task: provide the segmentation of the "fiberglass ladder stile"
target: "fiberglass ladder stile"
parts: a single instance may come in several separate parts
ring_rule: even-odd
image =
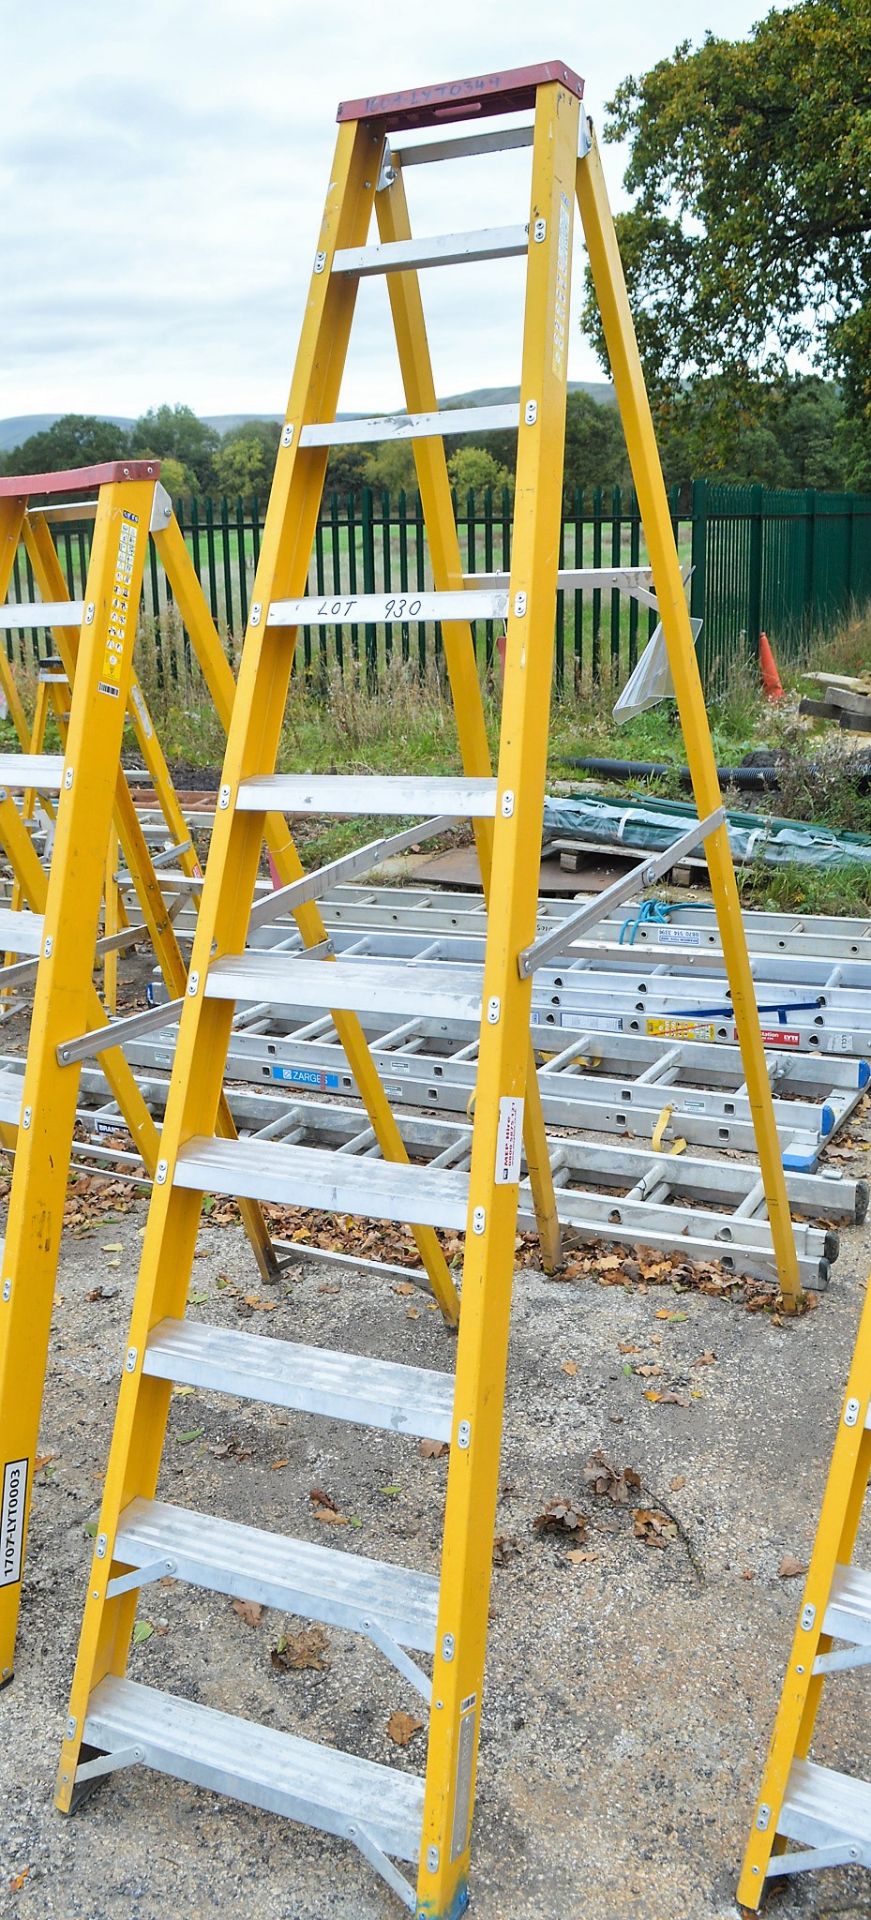
[[[554,1241],[550,1168],[532,1165],[545,1139],[529,1065],[530,976],[518,963],[534,941],[559,542],[573,200],[579,198],[660,601],[732,981],[781,1281],[794,1298],[798,1279],[786,1195],[701,686],[601,169],[580,109],[581,82],[561,63],[340,107],[338,143],[259,560],[137,1287],[57,1788],[62,1810],[104,1773],[136,1763],[229,1794],[352,1841],[411,1910],[430,1919],[460,1914],[466,1903],[523,1129],[544,1246]],[[393,1164],[275,1142],[215,1139],[214,1122],[236,1000],[257,997],[256,960],[244,950],[267,809],[471,816],[490,905],[485,965],[470,989],[480,1013],[481,1044],[470,1170]],[[334,421],[359,278],[385,272],[409,416],[377,424],[381,438],[398,428],[413,439],[434,580],[413,616],[440,619],[464,771],[457,779],[282,776],[274,770],[298,624],[340,617],[304,591],[329,445],[359,432]],[[467,1232],[455,1375],[204,1325],[184,1317],[204,1191]],[[178,1384],[450,1444],[441,1578],[184,1510],[156,1498],[170,1394]],[[431,1706],[425,1778],[179,1698],[125,1677],[140,1586],[167,1574],[217,1593],[245,1597],[367,1636]],[[508,588],[465,589],[417,278],[421,265],[523,255],[527,269],[512,567]],[[530,224],[415,243],[410,236],[401,167],[519,145],[533,145]],[[508,615],[499,774],[492,779],[469,619]],[[286,991],[330,1009],[357,1005],[368,988],[343,961],[289,958]],[[535,125],[391,150],[391,132],[532,109]],[[353,609],[360,620],[407,619],[413,610],[373,594]],[[421,1006],[440,981],[424,961],[413,970]],[[374,204],[381,241],[366,243]],[[411,1863],[415,1886],[395,1861]]]
[[[871,1781],[808,1758],[823,1690],[829,1678],[871,1665],[871,1572],[852,1563],[871,1471],[871,1285],[869,1281],[838,1425],[819,1521],[779,1706],[742,1867],[738,1896],[741,1905],[756,1911],[772,1881],[829,1867],[859,1865],[871,1868]],[[850,1749],[868,1747],[859,1734],[852,1702],[848,1718]]]

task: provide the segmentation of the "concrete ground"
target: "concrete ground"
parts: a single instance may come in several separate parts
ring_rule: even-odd
[[[496,1564],[473,1851],[472,1914],[487,1920],[727,1920],[802,1585],[777,1573],[785,1556],[807,1562],[871,1251],[868,1227],[845,1232],[831,1286],[813,1313],[790,1325],[692,1291],[578,1280],[557,1284],[526,1268],[517,1276],[498,1531],[506,1540]],[[387,1920],[401,1908],[351,1847],[153,1775],[119,1773],[70,1821],[53,1811],[52,1791],[108,1440],[145,1207],[64,1242],[51,1354],[16,1679],[0,1698],[0,1914],[19,1920],[210,1920],[231,1911],[253,1920]],[[445,1461],[421,1456],[418,1443],[210,1396],[175,1396],[162,1482],[166,1498],[425,1568],[435,1568]],[[224,1598],[172,1586],[144,1590],[139,1617],[155,1630],[132,1651],[131,1675],[405,1768],[422,1765],[423,1734],[400,1750],[386,1733],[392,1712],[417,1708],[409,1688],[369,1646],[328,1628],[322,1667],[276,1672],[270,1652],[302,1623],[266,1612],[251,1626]],[[194,1315],[307,1341],[438,1367],[451,1364],[452,1341],[426,1300],[381,1277],[305,1261],[269,1295],[270,1312],[245,1303],[263,1296],[240,1228],[205,1224],[193,1276]],[[819,1724],[817,1757],[869,1774],[868,1680],[859,1674],[832,1681]],[[871,1880],[855,1870],[802,1878],[771,1904],[781,1919],[868,1914]],[[642,1477],[632,1503],[670,1512],[680,1529],[659,1548],[636,1537],[630,1510],[590,1491],[583,1470],[596,1450]],[[584,1542],[536,1532],[533,1522],[553,1498],[577,1501],[589,1520]],[[325,1491],[350,1524],[327,1528],[316,1520],[311,1489]],[[644,1397],[672,1389],[684,1405]]]

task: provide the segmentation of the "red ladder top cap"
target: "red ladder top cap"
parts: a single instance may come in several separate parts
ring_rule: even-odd
[[[562,62],[552,62],[514,69],[340,103],[337,113],[338,122],[372,119],[378,120],[386,131],[446,124],[455,121],[525,110],[534,106],[537,87],[545,84],[560,83],[579,98],[583,97],[584,81]]]
[[[33,475],[0,477],[0,497],[22,498],[32,496],[75,494],[85,489],[125,481],[140,481],[159,478],[161,461],[154,459],[107,462],[89,467]]]

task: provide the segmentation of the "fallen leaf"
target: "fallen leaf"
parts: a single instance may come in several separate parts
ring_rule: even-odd
[[[389,1484],[381,1487],[379,1490],[381,1494],[391,1498],[394,1498],[400,1495],[402,1490],[398,1484]]]
[[[31,1870],[30,1866],[27,1866],[19,1873],[12,1878],[9,1883],[9,1891],[16,1893],[21,1890]]]
[[[673,1404],[685,1407],[689,1404],[687,1399],[669,1390],[662,1392],[650,1389],[645,1391],[643,1397],[653,1404]]]
[[[319,1285],[317,1290],[319,1294],[330,1295],[338,1295],[341,1289],[338,1283],[327,1282]]]
[[[590,1551],[578,1549],[569,1551],[566,1556],[567,1560],[573,1564],[595,1563],[598,1559],[598,1555]]]
[[[802,1576],[807,1572],[807,1566],[790,1555],[784,1555],[777,1569],[777,1576],[782,1579],[787,1579]]]
[[[253,1311],[268,1312],[277,1311],[280,1303],[276,1301],[266,1301],[253,1294],[244,1296],[244,1304]],[[202,1295],[203,1300],[208,1296]]]
[[[608,1497],[614,1504],[627,1505],[631,1493],[637,1493],[641,1485],[640,1475],[628,1465],[621,1472],[606,1456],[601,1450],[596,1450],[584,1469],[584,1479],[590,1491],[600,1498]]]
[[[310,1490],[309,1499],[315,1506],[337,1512],[336,1503],[328,1493],[320,1488],[315,1487]]]
[[[511,1560],[519,1555],[520,1549],[515,1537],[502,1534],[495,1534],[493,1545],[493,1564],[498,1566],[508,1564]]]
[[[232,1609],[249,1627],[254,1628],[259,1625],[263,1611],[263,1606],[259,1603],[238,1599],[234,1599],[231,1603]]]
[[[390,1716],[387,1725],[387,1735],[398,1747],[407,1747],[413,1738],[423,1727],[423,1722],[415,1716],[405,1710],[395,1710]]]
[[[413,1320],[419,1319],[419,1307],[412,1305],[408,1305],[405,1310],[406,1312],[406,1317]]]
[[[618,1346],[618,1352],[622,1354],[633,1354],[639,1351],[638,1347],[634,1344],[629,1342],[621,1342]]]
[[[636,1538],[643,1540],[645,1544],[661,1548],[666,1546],[668,1541],[677,1537],[678,1530],[677,1525],[669,1516],[657,1510],[638,1508],[633,1513],[634,1530]]]
[[[151,1638],[155,1631],[154,1625],[146,1620],[137,1620],[134,1625],[132,1637],[133,1646],[137,1646],[145,1643]]]
[[[341,1526],[348,1525],[348,1518],[333,1508],[314,1507],[314,1518],[319,1522]]]
[[[567,1376],[574,1377],[578,1370],[576,1362],[569,1360],[562,1364],[562,1370]]]
[[[417,1290],[413,1284],[405,1282],[397,1284],[392,1290],[397,1294],[403,1296],[413,1295]]]
[[[123,1243],[104,1243],[101,1248],[104,1253],[111,1254],[121,1254],[123,1251]]]
[[[440,1458],[448,1454],[450,1450],[448,1442],[427,1438],[420,1440],[419,1452],[424,1459]]]
[[[587,1517],[575,1503],[553,1498],[533,1521],[533,1529],[539,1533],[550,1532],[564,1532],[575,1533],[580,1539],[586,1536]]]
[[[329,1665],[329,1638],[321,1626],[310,1626],[294,1634],[282,1635],[270,1654],[273,1669],[280,1672],[307,1670],[325,1671]]]
[[[201,1291],[197,1292],[191,1292],[188,1297],[188,1304],[193,1305],[197,1305],[205,1303],[208,1299],[208,1295],[206,1291]]]
[[[716,1363],[716,1354],[710,1350],[705,1350],[693,1364],[697,1367],[708,1366],[712,1365]]]
[[[285,1468],[289,1463],[289,1458],[281,1458],[271,1463],[270,1470],[275,1471]]]
[[[686,1477],[682,1475],[678,1475],[673,1478],[670,1483],[670,1491],[677,1492],[681,1490],[686,1486]]]
[[[746,1581],[752,1580],[755,1576],[754,1570],[750,1568],[743,1568],[741,1574],[741,1578]]]
[[[56,1453],[49,1453],[35,1458],[33,1464],[34,1471],[40,1471],[57,1458]]]
[[[187,1430],[175,1436],[179,1445],[189,1445],[204,1435],[205,1429],[202,1425],[193,1429]]]
[[[663,1369],[659,1364],[649,1363],[645,1363],[634,1367],[634,1373],[638,1376],[648,1378],[661,1375]]]

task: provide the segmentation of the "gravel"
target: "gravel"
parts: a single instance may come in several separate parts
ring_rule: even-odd
[[[784,1556],[807,1562],[871,1248],[868,1227],[845,1232],[831,1287],[815,1312],[790,1325],[690,1291],[551,1281],[527,1268],[517,1275],[497,1531],[505,1541],[494,1576],[472,1869],[472,1912],[487,1920],[722,1920],[735,1914],[734,1887],[800,1596],[801,1581],[777,1576]],[[0,1913],[22,1920],[198,1920],[238,1911],[248,1920],[384,1920],[401,1908],[352,1848],[232,1802],[135,1770],[115,1775],[69,1820],[51,1806],[56,1766],[144,1214],[144,1206],[63,1246],[40,1451],[52,1457],[38,1475],[16,1676],[1,1698]],[[168,1499],[370,1554],[435,1570],[446,1460],[422,1457],[417,1442],[206,1395],[174,1395],[160,1491]],[[267,1611],[253,1627],[220,1597],[172,1585],[144,1589],[138,1614],[156,1630],[131,1653],[132,1676],[407,1769],[423,1764],[423,1734],[399,1750],[386,1735],[390,1714],[419,1706],[413,1691],[370,1646],[329,1627],[327,1669],[276,1672],[269,1654],[303,1623]],[[451,1367],[454,1342],[425,1296],[397,1291],[395,1280],[304,1260],[264,1295],[240,1228],[204,1225],[193,1276],[194,1315],[213,1322],[436,1367]],[[861,1772],[869,1740],[867,1683],[860,1673],[831,1682],[819,1722],[818,1757]],[[871,1888],[856,1869],[801,1878],[776,1903],[780,1917],[868,1914]],[[642,1491],[622,1507],[588,1489],[583,1470],[595,1450],[640,1474]],[[585,1540],[535,1531],[533,1521],[553,1499],[576,1502],[589,1519]],[[635,1537],[633,1503],[663,1511],[678,1527],[660,1548]],[[316,1519],[311,1489],[326,1491],[350,1524],[327,1526]],[[645,1400],[657,1388],[673,1389],[687,1405]],[[245,1294],[277,1303],[270,1313],[245,1306]]]

